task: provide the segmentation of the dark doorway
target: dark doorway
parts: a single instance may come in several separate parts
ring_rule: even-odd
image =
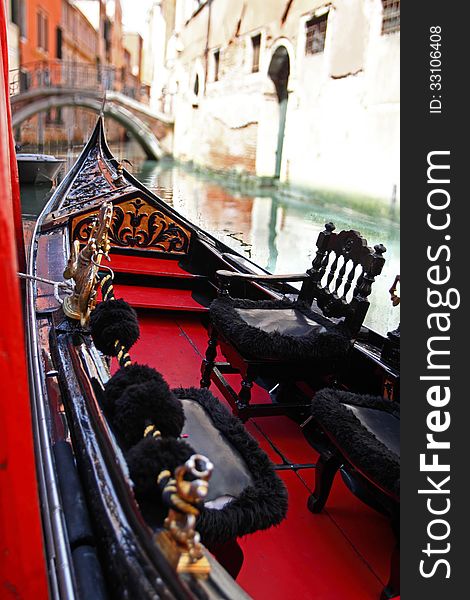
[[[287,49],[283,46],[279,46],[275,51],[272,57],[268,70],[268,74],[274,84],[279,104],[279,121],[275,168],[274,177],[279,178],[280,176],[282,156],[287,110],[288,94],[287,86],[290,72],[290,61]]]

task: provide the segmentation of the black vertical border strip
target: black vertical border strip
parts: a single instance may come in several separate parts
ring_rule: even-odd
[[[470,371],[468,342],[470,323],[468,312],[468,244],[470,240],[468,209],[470,202],[467,177],[470,172],[470,96],[467,90],[470,71],[468,41],[468,3],[447,3],[428,0],[424,2],[403,2],[401,9],[401,110],[402,145],[401,150],[401,282],[403,291],[401,364],[402,380],[402,405],[401,596],[403,600],[450,600],[469,596],[470,555],[468,547],[470,540],[470,402],[466,373]],[[439,410],[450,412],[451,422],[448,430],[434,436],[437,440],[450,441],[451,449],[438,451],[439,462],[450,464],[450,473],[422,473],[419,467],[420,454],[426,452],[427,416],[434,408],[427,403],[427,389],[436,383],[420,380],[420,376],[431,374],[427,367],[427,343],[430,337],[438,334],[434,320],[428,329],[427,316],[434,312],[450,313],[451,326],[449,332],[439,334],[451,336],[450,342],[436,342],[443,349],[450,349],[450,356],[442,355],[439,362],[450,365],[450,384],[451,398],[449,404]],[[441,27],[442,90],[430,90],[430,80],[430,27]],[[428,152],[450,150],[450,156],[441,158],[439,162],[450,164],[450,184],[441,186],[427,183]],[[455,287],[460,293],[460,306],[455,309],[429,307],[427,300],[428,287],[445,291]],[[439,212],[428,209],[427,196],[432,187],[446,189],[452,198],[449,208]],[[450,524],[450,534],[446,539],[434,540],[427,535],[430,521],[442,518]],[[428,283],[428,267],[439,264],[443,274],[446,266],[450,267],[451,277],[448,284],[437,286]],[[436,220],[449,212],[451,223],[446,231],[434,231],[427,226],[428,212],[434,212]],[[451,480],[440,488],[451,490],[449,494],[418,494],[418,489],[432,489],[428,475],[438,484],[449,474]],[[444,250],[434,264],[427,257],[427,246],[434,251],[447,244],[452,255],[447,263]],[[442,114],[429,114],[429,104],[433,95],[442,97]],[[448,514],[431,516],[427,507],[428,497],[436,510],[445,508],[449,497],[451,504]],[[447,531],[446,524],[433,524],[430,531],[436,536],[443,536]],[[435,574],[427,579],[420,574],[420,563],[423,559],[423,571]],[[450,579],[445,562],[437,564],[439,559],[447,560],[450,568]],[[429,542],[431,552],[424,554]],[[430,371],[441,375],[445,371]]]

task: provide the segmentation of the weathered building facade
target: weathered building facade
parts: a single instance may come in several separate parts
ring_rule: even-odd
[[[10,12],[12,20],[19,27],[19,57],[22,65],[38,61],[46,61],[56,57],[57,49],[57,29],[60,25],[61,11],[61,0],[10,0]]]
[[[15,93],[39,86],[59,86],[72,89],[87,89],[96,84],[97,89],[107,88],[121,91],[139,100],[141,89],[139,76],[134,75],[131,57],[123,45],[122,8],[119,0],[8,0],[10,65]],[[23,144],[38,144],[40,149],[49,142],[75,144],[84,142],[88,137],[96,120],[96,115],[88,110],[74,106],[52,107],[28,119],[16,132],[17,141]],[[109,140],[119,141],[125,138],[125,130],[114,122]]]
[[[91,78],[96,77],[95,70],[99,54],[99,39],[98,32],[83,12],[70,0],[62,0],[61,23],[59,39],[61,44],[56,57],[62,61],[61,74],[63,83],[67,83],[72,87],[79,87],[81,82],[83,86]],[[72,107],[64,107],[47,112],[46,120],[48,138],[55,140],[65,140],[69,143],[84,141],[89,133],[96,119],[93,114],[83,109]]]
[[[131,74],[141,80],[143,45],[143,40],[141,35],[136,32],[124,32],[123,40],[125,49],[129,52],[129,58]]]
[[[399,0],[271,0],[229,1],[162,0],[162,13],[172,14],[173,35],[168,41],[165,62],[168,75],[162,107],[173,112],[175,119],[174,153],[176,157],[216,169],[233,169],[320,191],[345,192],[389,200],[399,195]]]

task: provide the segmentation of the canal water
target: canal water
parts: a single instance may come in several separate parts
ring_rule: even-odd
[[[239,178],[218,176],[167,160],[158,163],[145,161],[141,152],[133,142],[111,147],[116,157],[129,159],[133,163],[129,169],[138,179],[188,219],[272,273],[293,273],[306,271],[315,255],[315,240],[327,221],[333,221],[338,231],[344,229],[358,229],[370,244],[383,243],[387,247],[385,268],[374,284],[370,307],[365,322],[368,327],[382,334],[396,328],[400,320],[399,307],[393,308],[388,291],[400,269],[398,212],[376,202],[361,203],[334,196],[326,198],[313,193],[287,188],[280,189],[253,187],[252,182],[241,182]],[[24,219],[34,220],[54,190],[43,186],[22,186],[21,193]],[[66,152],[54,148],[52,153],[67,160],[64,171],[72,166],[81,149],[77,148]]]

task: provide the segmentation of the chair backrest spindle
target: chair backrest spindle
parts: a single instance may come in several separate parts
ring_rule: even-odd
[[[333,223],[326,223],[324,231],[319,234],[317,241],[317,251],[311,267],[307,272],[309,278],[302,286],[298,300],[311,305],[315,299],[318,306],[326,317],[343,318],[354,337],[361,327],[369,307],[369,296],[376,276],[381,273],[385,260],[383,255],[387,249],[381,244],[376,245],[373,250],[367,245],[367,240],[361,236],[359,232],[352,230],[335,233],[335,227]],[[352,287],[352,298],[348,299]]]

